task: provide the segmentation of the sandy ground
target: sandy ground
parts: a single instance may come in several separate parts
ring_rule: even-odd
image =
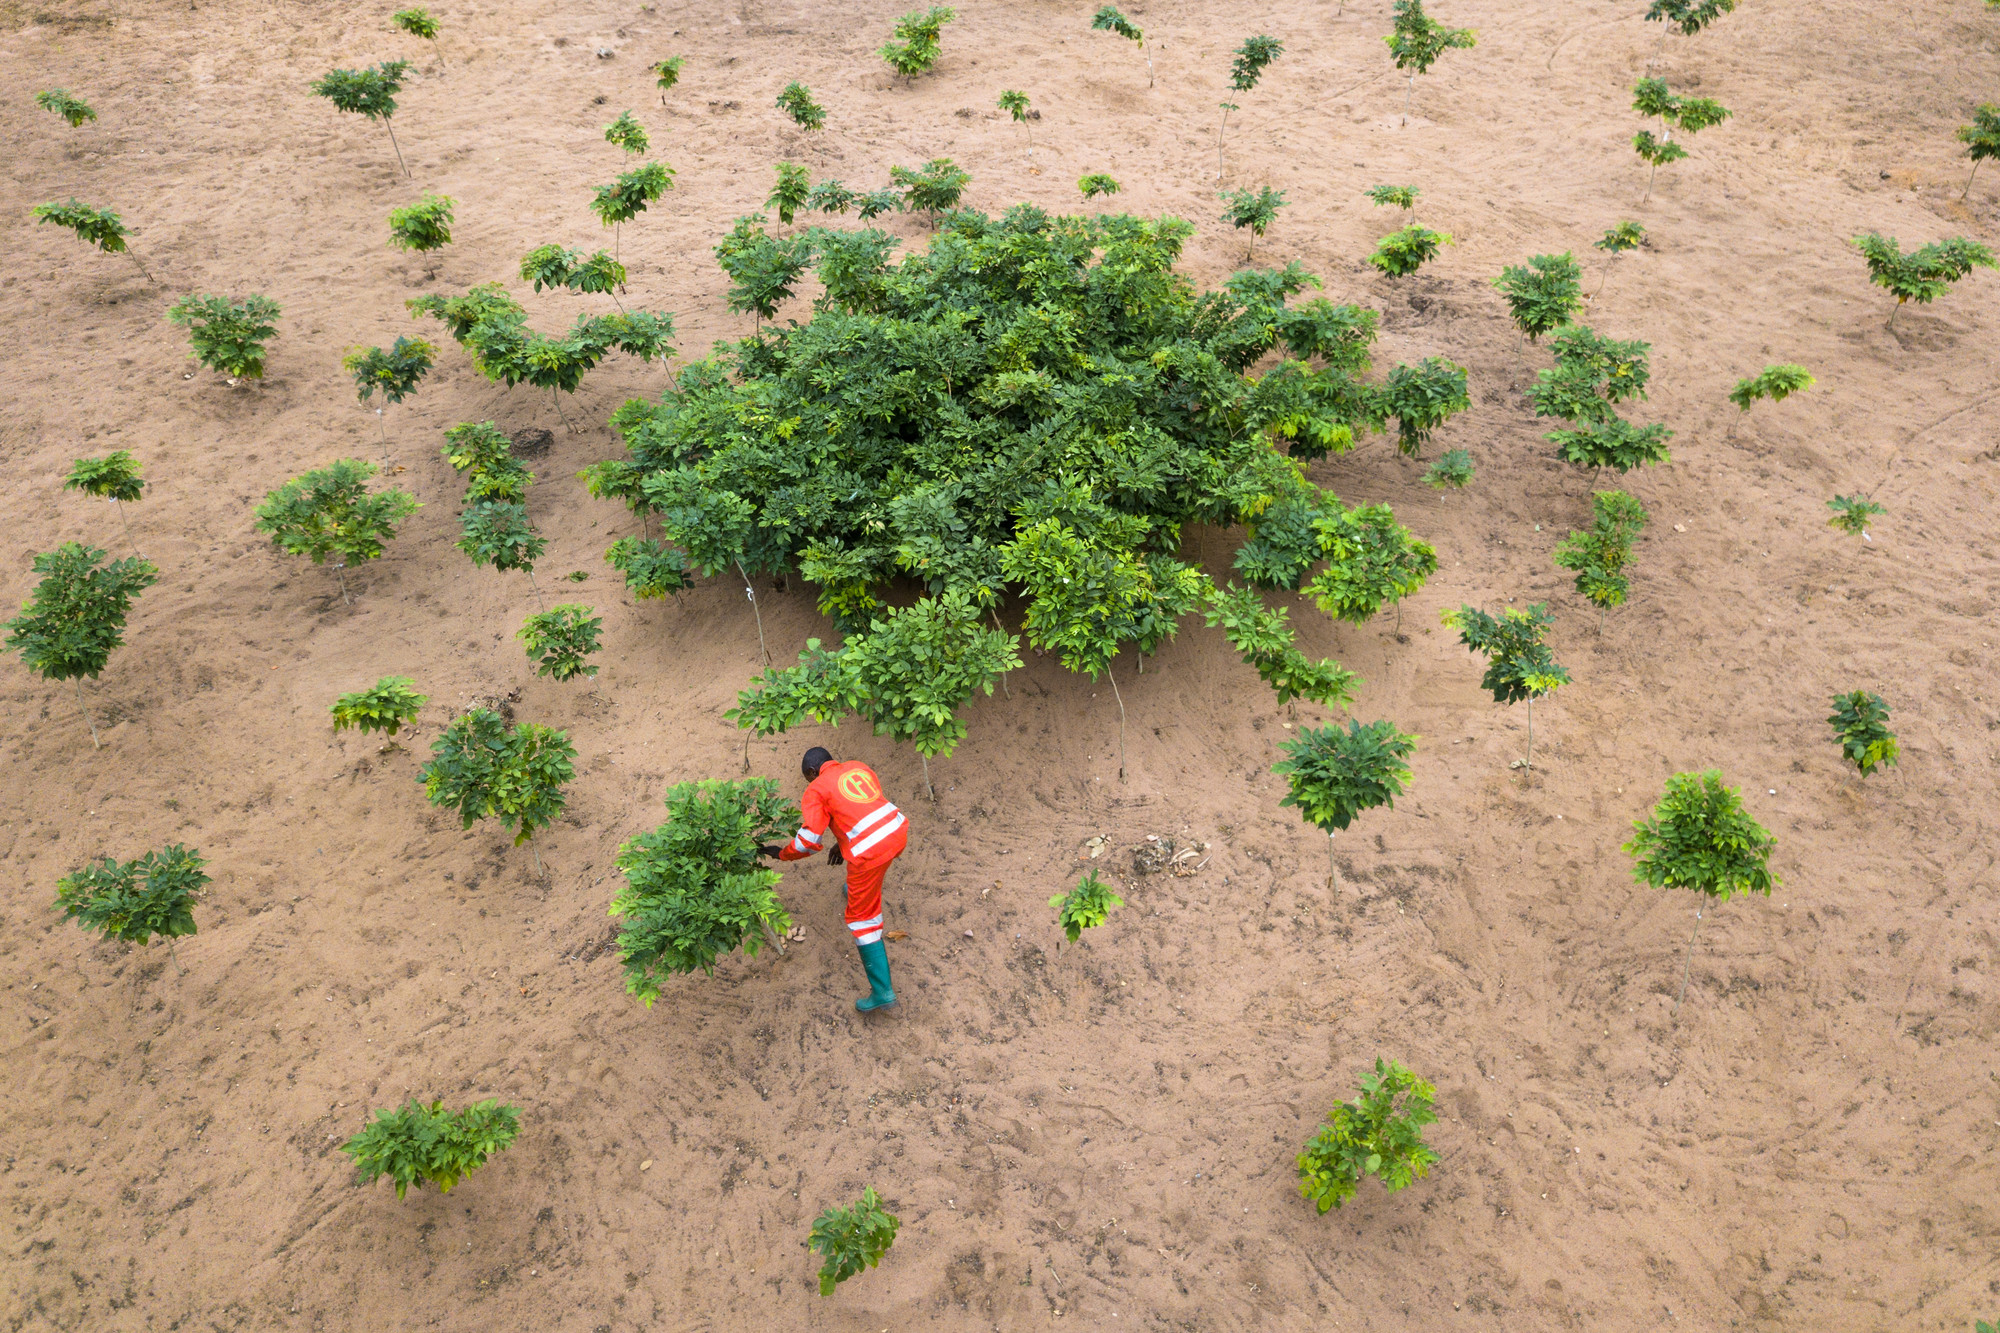
[[[1961,1330],[2000,1311],[1995,639],[2000,275],[1980,274],[1894,331],[1846,236],[2000,238],[2000,170],[1961,203],[1955,127],[2000,90],[2000,19],[1969,0],[1746,6],[1700,39],[1659,41],[1638,3],[1443,0],[1437,13],[1480,34],[1419,83],[1409,126],[1382,43],[1388,5],[1132,3],[1155,44],[1158,85],[1084,2],[967,3],[936,73],[905,89],[873,56],[899,4],[450,4],[437,55],[387,29],[388,4],[0,4],[7,272],[0,280],[5,605],[29,594],[31,554],[72,537],[124,549],[113,515],[58,488],[71,458],[130,448],[154,482],[132,525],[162,572],[92,698],[106,745],[94,753],[68,690],[0,671],[4,718],[0,1318],[8,1330],[1439,1329]],[[635,607],[600,556],[628,516],[587,496],[574,471],[619,449],[603,419],[666,373],[617,356],[587,379],[564,432],[548,400],[484,383],[457,350],[388,424],[401,479],[427,505],[343,605],[329,572],[281,557],[250,528],[254,501],[299,470],[378,449],[337,358],[410,331],[405,297],[504,279],[535,243],[601,244],[588,193],[622,166],[599,129],[628,105],[647,123],[679,186],[622,237],[637,299],[678,315],[683,350],[742,334],[709,247],[805,146],[770,101],[800,77],[830,109],[823,171],[873,187],[890,167],[948,153],[972,170],[971,204],[1071,206],[1076,175],[1113,172],[1129,209],[1195,219],[1185,270],[1212,285],[1243,261],[1243,239],[1216,222],[1214,128],[1231,46],[1259,30],[1290,46],[1230,126],[1229,182],[1289,192],[1259,260],[1296,260],[1385,316],[1378,367],[1440,353],[1470,366],[1475,406],[1440,434],[1479,465],[1469,492],[1439,499],[1381,436],[1314,473],[1351,502],[1389,500],[1444,562],[1395,633],[1299,614],[1304,644],[1365,674],[1357,711],[1422,735],[1410,796],[1339,840],[1340,885],[1268,770],[1290,720],[1215,634],[1193,624],[1126,688],[1132,773],[1120,784],[1109,694],[1032,658],[922,798],[915,756],[846,726],[829,743],[878,767],[915,822],[889,897],[899,1009],[859,1022],[835,872],[811,865],[785,882],[806,945],[677,983],[651,1012],[623,995],[605,913],[617,844],[657,822],[668,783],[737,772],[737,736],[719,715],[756,667],[757,637],[738,585]],[[1629,604],[1602,631],[1549,552],[1588,512],[1589,480],[1554,461],[1518,392],[1547,357],[1514,335],[1489,280],[1513,261],[1586,243],[1629,216],[1653,244],[1615,264],[1590,322],[1653,343],[1652,418],[1675,427],[1674,464],[1628,479],[1653,514]],[[530,592],[453,550],[458,488],[436,453],[443,426],[481,418],[557,431],[530,503],[552,547],[542,568],[606,616],[605,669],[593,684],[535,680],[513,636]],[[1678,1024],[1668,1021],[1695,904],[1634,885],[1619,846],[1671,771],[1720,766],[1778,838],[1779,893],[1713,914]],[[580,773],[537,882],[526,850],[428,812],[412,775],[454,709],[491,695],[573,735]],[[1440,1087],[1434,1177],[1319,1218],[1296,1194],[1292,1155],[1377,1053],[1405,1060]],[[447,1197],[358,1189],[338,1142],[406,1093],[519,1104],[519,1143]],[[207,854],[217,881],[179,958],[95,943],[49,908],[60,873],[179,839]],[[1574,683],[1538,710],[1536,774],[1513,772],[1525,717],[1492,705],[1439,609],[1547,599]],[[191,290],[268,293],[285,307],[266,382],[232,389],[193,366],[164,306]],[[1650,67],[1733,108],[1642,205],[1627,86]],[[801,1243],[813,1214],[875,1185],[905,1222],[887,1262],[822,1301]],[[385,135],[306,93],[323,70],[402,55],[420,62],[394,122],[416,180],[399,176]],[[433,700],[405,754],[327,730],[330,698],[390,673],[414,675]],[[1823,720],[1836,690],[1883,693],[1905,746],[1901,769],[1861,785],[1844,776]],[[1457,239],[1421,277],[1393,284],[1358,262],[1394,218],[1359,193],[1384,180],[1422,186],[1420,218]],[[1060,948],[1048,907],[1097,835],[1128,904],[1081,946]],[[32,203],[75,195],[122,210],[158,283],[27,218]],[[384,215],[427,187],[457,198],[459,228],[435,275],[385,244]],[[1771,360],[1807,364],[1819,387],[1743,418],[1725,392]],[[1198,874],[1136,876],[1129,851],[1153,834],[1209,843]],[[781,653],[824,629],[798,584],[759,592]],[[1825,528],[1825,499],[1865,489],[1889,508],[1867,543]],[[73,133],[28,98],[55,83],[89,98],[103,119]],[[994,98],[1007,86],[1034,98],[1037,175]],[[795,793],[805,731],[750,756]],[[663,110],[643,66],[673,52],[689,64]],[[541,327],[564,326],[586,298],[523,295]]]

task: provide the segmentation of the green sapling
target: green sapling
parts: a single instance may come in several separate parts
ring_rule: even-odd
[[[648,133],[628,108],[604,129],[603,136],[606,141],[616,145],[629,154],[642,155],[650,149],[650,139]]]
[[[1154,71],[1151,53],[1145,44],[1142,30],[1130,22],[1115,6],[1105,5],[1098,10],[1093,18],[1091,29],[1110,32],[1136,43],[1148,62],[1149,88],[1154,87]]]
[[[1015,123],[1021,125],[1025,131],[1029,162],[1033,161],[1032,129],[1029,124],[1031,113],[1029,100],[1025,93],[1015,90],[1002,90],[998,100],[998,108],[1009,113]]]
[[[685,56],[671,56],[648,66],[648,72],[655,75],[662,107],[666,105],[666,92],[676,85],[685,60]]]
[[[1254,243],[1275,219],[1278,209],[1286,203],[1285,193],[1266,186],[1255,192],[1245,189],[1224,192],[1221,196],[1226,205],[1221,219],[1232,223],[1239,230],[1248,229],[1252,234],[1246,257],[1246,264],[1254,257]]]
[[[125,501],[138,501],[146,484],[141,477],[139,464],[128,451],[120,450],[102,458],[86,458],[75,461],[63,487],[94,497],[113,501],[136,554],[140,554],[123,508]]]
[[[344,582],[344,568],[379,558],[404,521],[421,506],[410,494],[396,487],[370,494],[365,483],[378,471],[373,463],[348,458],[291,479],[270,492],[256,511],[256,528],[270,536],[274,545],[287,554],[308,556],[316,565],[331,562],[344,603],[351,603]]]
[[[205,872],[205,859],[197,852],[175,843],[122,865],[109,856],[58,879],[56,906],[83,929],[101,932],[103,941],[133,942],[145,948],[156,938],[166,938],[178,971],[183,971],[172,948],[177,938],[198,933],[192,910],[211,879]]]
[[[1873,517],[1886,513],[1885,507],[1861,495],[1850,497],[1837,495],[1826,504],[1833,513],[1828,526],[1853,534],[1858,534],[1871,541],[1867,530],[1869,522]]]
[[[1440,1158],[1422,1139],[1422,1127],[1437,1120],[1433,1107],[1435,1088],[1398,1063],[1377,1059],[1372,1073],[1364,1073],[1360,1081],[1361,1095],[1351,1102],[1338,1103],[1297,1159],[1301,1192],[1322,1214],[1345,1203],[1366,1175],[1376,1175],[1388,1192],[1396,1192],[1423,1178]]]
[[[334,69],[311,85],[311,91],[330,100],[340,112],[359,114],[370,120],[380,120],[388,131],[400,166],[405,172],[407,178],[410,174],[394,135],[391,119],[396,109],[395,95],[400,89],[411,63],[403,60],[392,60],[361,70]]]
[[[1932,302],[1977,267],[1996,268],[1996,261],[1987,246],[1958,236],[1927,244],[1905,255],[1896,238],[1870,233],[1853,239],[1869,267],[1871,282],[1886,289],[1897,298],[1886,326],[1893,329],[1897,312],[1911,299],[1921,305]]]
[[[1098,878],[1093,870],[1087,872],[1069,892],[1050,897],[1049,905],[1058,909],[1058,923],[1071,943],[1077,942],[1083,930],[1104,924],[1111,909],[1124,906],[1123,899],[1112,892],[1110,887]]]
[[[457,1112],[445,1110],[440,1099],[426,1105],[413,1099],[398,1110],[376,1110],[376,1117],[340,1149],[352,1158],[364,1186],[387,1174],[401,1200],[411,1185],[433,1184],[442,1195],[511,1144],[518,1135],[518,1109],[492,1100],[477,1102]]]
[[[264,372],[264,343],[277,334],[274,322],[282,308],[269,298],[254,294],[239,301],[217,295],[184,296],[169,309],[167,318],[189,330],[190,347],[199,363],[227,377],[232,386],[241,378],[262,379]]]
[[[1121,189],[1119,182],[1107,174],[1099,173],[1092,173],[1079,177],[1078,188],[1086,200],[1118,193]]]
[[[1386,719],[1364,725],[1351,718],[1345,731],[1337,723],[1321,728],[1302,727],[1295,740],[1279,742],[1278,748],[1288,756],[1272,769],[1287,780],[1288,792],[1279,805],[1297,808],[1305,820],[1328,833],[1330,886],[1338,881],[1332,841],[1337,830],[1346,829],[1358,814],[1378,806],[1393,807],[1393,799],[1402,793],[1411,773],[1406,761],[1415,748],[1417,737],[1401,733]]]
[[[413,8],[396,12],[391,18],[397,28],[414,37],[431,42],[434,50],[438,55],[440,70],[445,66],[438,43],[439,25],[425,8]]]
[[[1413,223],[1381,237],[1375,250],[1366,261],[1391,277],[1403,277],[1415,272],[1423,265],[1438,254],[1442,246],[1453,244],[1453,237],[1448,233],[1434,231]]]
[[[2000,156],[2000,105],[1988,103],[1975,108],[1973,124],[1958,128],[1955,136],[1967,145],[1966,155],[1974,162],[1966,185],[1961,195],[1962,202],[1967,198],[1981,161]]]
[[[1744,412],[1748,412],[1753,402],[1764,398],[1775,403],[1813,386],[1817,381],[1804,367],[1788,363],[1768,366],[1756,376],[1740,380],[1729,396],[1730,400]]]
[[[1476,35],[1472,29],[1452,29],[1425,14],[1421,0],[1395,0],[1392,32],[1383,38],[1390,48],[1396,68],[1407,71],[1406,102],[1402,123],[1406,126],[1412,99],[1416,75],[1426,73],[1446,49],[1470,49],[1476,45]]]
[[[1523,266],[1507,266],[1493,285],[1502,293],[1514,322],[1531,343],[1538,341],[1540,336],[1566,324],[1581,307],[1580,281],[1582,269],[1569,252],[1558,255],[1535,255]]]
[[[99,566],[107,552],[69,541],[52,551],[35,556],[31,571],[43,577],[19,615],[5,622],[5,651],[19,651],[26,666],[48,682],[71,678],[95,748],[102,748],[82,693],[82,678],[100,676],[112,651],[122,645],[124,629],[133,598],[157,581],[158,567],[140,558],[124,558]]]
[[[428,697],[415,691],[413,677],[383,677],[369,689],[339,696],[329,708],[335,733],[348,729],[357,729],[365,735],[379,731],[393,739],[402,727],[413,722]]]
[[[126,237],[131,234],[123,225],[118,213],[110,209],[97,209],[72,198],[62,203],[50,202],[37,205],[32,211],[37,220],[71,229],[82,242],[96,246],[101,252],[126,254],[139,268],[148,281],[152,281],[152,276],[138,256],[128,249]]]
[[[1544,603],[1521,608],[1505,607],[1497,618],[1468,605],[1442,613],[1443,624],[1459,630],[1461,641],[1470,651],[1487,656],[1488,665],[1481,682],[1499,704],[1527,701],[1527,750],[1523,768],[1532,771],[1532,704],[1535,698],[1552,692],[1571,679],[1566,669],[1554,661],[1544,640],[1553,622]]]
[[[65,89],[57,88],[38,93],[35,98],[37,105],[63,118],[71,128],[77,128],[88,122],[97,120],[97,113],[85,102],[69,95]]]
[[[1635,835],[1623,848],[1634,859],[1633,878],[1656,888],[1687,888],[1702,895],[1684,966],[1683,983],[1673,1011],[1675,1017],[1685,996],[1694,947],[1706,906],[1756,892],[1768,896],[1780,882],[1768,869],[1768,861],[1776,839],[1744,811],[1737,790],[1723,786],[1719,770],[1671,775],[1651,818],[1634,822]]]
[[[831,1296],[838,1284],[878,1264],[892,1245],[901,1223],[897,1217],[883,1209],[881,1197],[869,1186],[855,1204],[845,1209],[828,1208],[812,1224],[808,1243],[824,1260],[818,1275],[820,1295]]]
[[[1469,453],[1461,449],[1448,450],[1426,470],[1423,479],[1427,484],[1440,491],[1448,489],[1461,490],[1471,483],[1474,477],[1474,467]]]
[[[549,676],[561,683],[580,675],[595,677],[598,667],[585,660],[598,650],[602,619],[591,614],[592,608],[576,604],[561,604],[528,616],[518,634],[530,659],[537,663],[537,674]]]

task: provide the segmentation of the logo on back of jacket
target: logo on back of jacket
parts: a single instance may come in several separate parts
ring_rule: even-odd
[[[842,796],[857,804],[865,804],[881,799],[882,794],[872,775],[866,771],[856,770],[839,775],[836,785]]]

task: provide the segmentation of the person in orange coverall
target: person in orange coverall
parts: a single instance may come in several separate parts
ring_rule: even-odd
[[[828,864],[847,864],[846,922],[854,937],[871,993],[856,1000],[856,1009],[865,1013],[896,1003],[883,937],[882,887],[888,867],[907,847],[907,819],[886,797],[876,772],[860,761],[837,761],[824,747],[812,747],[803,755],[802,770],[809,783],[802,799],[802,825],[791,841],[782,846],[760,846],[759,853],[788,861],[804,859],[823,849],[829,829],[835,842],[828,850]]]

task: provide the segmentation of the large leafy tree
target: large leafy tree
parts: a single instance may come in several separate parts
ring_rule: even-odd
[[[70,541],[51,552],[36,555],[32,568],[42,578],[20,614],[6,622],[5,650],[18,651],[27,667],[49,681],[72,679],[96,749],[102,748],[82,694],[82,677],[99,677],[112,651],[120,646],[133,597],[157,581],[157,567],[143,558],[124,558],[103,565],[107,552]]]
[[[803,572],[850,634],[861,634],[898,579],[914,575],[933,596],[959,589],[973,605],[1020,604],[1029,642],[1058,651],[1070,669],[1101,677],[1125,644],[1150,653],[1207,591],[1206,580],[1180,557],[1187,526],[1262,523],[1288,499],[1323,508],[1300,480],[1301,461],[1344,451],[1394,414],[1369,369],[1376,313],[1309,296],[1316,282],[1298,266],[1236,273],[1222,290],[1202,293],[1173,270],[1190,224],[1117,215],[1060,218],[1024,204],[996,220],[969,209],[947,212],[928,250],[898,258],[886,233],[813,228],[804,232],[823,291],[809,320],[763,330],[688,365],[656,403],[630,402],[613,418],[629,449],[617,468],[592,472],[600,491],[658,519],[660,539],[696,574]],[[474,292],[437,308],[446,323],[484,319]],[[1306,534],[1308,566],[1321,558],[1310,512],[1289,519]]]

